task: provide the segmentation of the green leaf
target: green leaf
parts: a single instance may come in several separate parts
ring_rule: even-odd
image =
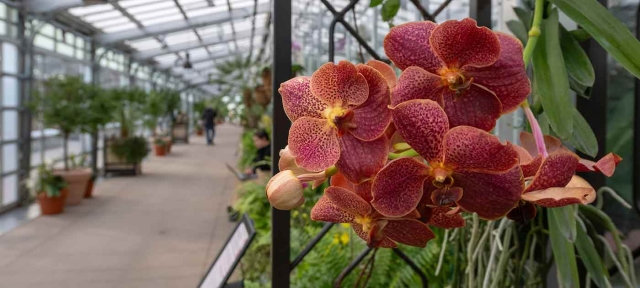
[[[543,21],[542,26],[542,33],[533,55],[532,59],[534,74],[534,89],[539,96],[544,110],[547,114],[550,125],[555,133],[563,139],[567,139],[571,135],[573,127],[572,119],[573,108],[573,104],[570,93],[568,77],[560,45],[559,35],[558,11],[554,8],[548,18]]]
[[[528,34],[527,30],[524,25],[519,21],[515,20],[511,20],[506,23],[510,31],[524,44],[526,44],[526,40],[528,39]]]
[[[531,24],[533,15],[533,11],[520,7],[513,7],[513,9],[517,16],[524,25],[527,31],[531,29]]]
[[[381,4],[382,4],[383,0],[371,0],[369,6],[370,7],[375,7]]]
[[[608,270],[606,268],[600,257],[592,240],[587,233],[585,227],[578,225],[577,232],[577,237],[575,242],[575,246],[580,257],[591,278],[595,282],[597,287],[612,287],[608,280],[609,276]]]
[[[558,280],[560,287],[580,287],[580,282],[577,267],[574,245],[564,236],[561,228],[558,223],[558,218],[563,216],[562,213],[558,213],[557,208],[547,209],[549,230],[549,235],[553,254],[558,274]]]
[[[588,56],[579,43],[561,24],[560,26],[560,42],[567,71],[569,76],[582,85],[589,87],[593,86],[595,79],[595,73]]]
[[[606,51],[633,75],[640,78],[640,47],[640,43],[624,24],[622,23],[603,6],[596,0],[550,0],[554,4],[581,27],[587,31]]]
[[[579,28],[568,32],[579,42],[582,42],[587,40],[591,38],[591,36],[588,32],[581,28]]]
[[[539,125],[543,134],[547,135],[550,134],[550,127],[548,118],[545,112],[541,112],[543,113],[539,114],[537,118],[538,118]]]
[[[563,235],[568,241],[573,243],[575,241],[577,232],[576,231],[576,209],[575,205],[566,206],[555,208],[550,208],[555,215],[556,221]]]
[[[590,99],[592,92],[592,87],[585,86],[577,82],[573,77],[569,77],[570,89],[580,96],[587,99]]]
[[[582,152],[590,156],[595,157],[598,152],[598,143],[595,135],[591,128],[585,119],[575,107],[573,110],[573,132],[567,140],[570,143],[577,149]]]
[[[382,20],[384,21],[388,21],[395,17],[400,8],[401,3],[400,0],[389,0],[385,1],[381,9]]]

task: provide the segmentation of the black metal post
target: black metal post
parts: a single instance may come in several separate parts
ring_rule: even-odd
[[[633,200],[633,205],[637,213],[640,215],[640,79],[636,78],[635,79],[634,119],[634,123],[633,127],[634,131],[633,150],[633,160],[632,175],[634,175],[632,182]],[[636,14],[636,37],[640,40],[640,4]]]
[[[470,17],[476,20],[479,26],[485,26],[489,28],[493,27],[492,26],[491,9],[491,0],[470,0]]]
[[[26,22],[28,21],[26,13],[19,13],[18,35],[21,40],[20,44],[23,52],[20,53],[19,64],[19,73],[26,76],[20,80],[20,95],[22,96],[19,103],[23,109],[30,100],[30,94],[32,89],[33,53],[31,37],[26,37]],[[29,177],[31,164],[31,138],[32,116],[29,109],[19,110],[19,129],[20,133],[19,138],[22,143],[19,147],[20,151],[19,179],[19,183],[23,183]],[[20,185],[19,188],[20,201],[23,202],[29,198],[29,192],[26,185]]]
[[[598,143],[599,151],[596,159],[601,158],[606,150],[607,123],[608,81],[608,76],[607,53],[595,40],[590,39],[583,43],[583,47],[587,53],[592,63],[595,73],[595,82],[592,91],[592,95],[597,95],[588,99],[581,97],[577,97],[577,108],[585,118],[595,134]],[[599,173],[584,173],[580,175],[587,180],[591,185],[597,189],[605,185],[605,176]],[[608,0],[598,0],[604,7],[608,7]],[[591,158],[590,156],[580,153],[578,154],[584,158]]]
[[[279,153],[287,144],[290,122],[283,109],[281,96],[278,91],[281,84],[292,77],[291,40],[291,0],[274,0],[272,9],[273,29],[273,80],[273,102],[272,169],[274,174],[278,172]],[[271,287],[286,288],[290,287],[290,268],[290,212],[272,208],[271,212],[272,230],[272,244],[271,253],[272,283]]]

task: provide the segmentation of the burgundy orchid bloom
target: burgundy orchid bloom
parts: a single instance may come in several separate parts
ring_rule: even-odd
[[[508,218],[521,222],[533,219],[536,214],[536,204],[545,207],[560,207],[573,204],[589,204],[595,200],[596,192],[585,180],[575,175],[575,172],[600,172],[609,177],[613,175],[615,168],[621,159],[618,155],[611,153],[596,162],[583,159],[564,146],[560,140],[554,137],[547,135],[542,136],[544,149],[540,149],[536,143],[534,135],[523,131],[520,135],[521,146],[515,146],[519,156],[519,160],[525,179],[530,180],[522,195],[522,199],[516,208],[508,214]]]
[[[326,189],[324,194],[315,205],[311,212],[311,219],[315,221],[321,221],[337,223],[349,223],[357,235],[361,238],[371,247],[392,248],[398,246],[395,242],[418,247],[425,247],[427,242],[435,237],[429,227],[415,218],[421,217],[416,210],[403,217],[386,217],[374,210],[368,202],[359,195],[371,194],[370,190],[363,193],[361,188],[359,193],[351,189],[352,184],[342,178],[336,181],[332,180],[332,185],[339,184],[343,186],[332,186]],[[371,187],[363,183],[361,187]]]
[[[382,158],[369,156],[387,154],[388,139],[383,135],[392,119],[388,107],[390,100],[390,78],[389,71],[393,72],[390,66],[385,71],[384,63],[373,62],[375,67],[360,64],[356,66],[346,61],[342,61],[338,64],[328,63],[319,68],[311,77],[297,77],[282,84],[279,91],[282,96],[284,110],[293,123],[289,133],[289,149],[295,159],[297,165],[309,171],[322,171],[334,165],[344,172],[350,181],[357,183],[365,180],[356,176],[363,174],[372,175],[383,166],[384,162],[370,160]],[[379,70],[386,74],[386,78]]]
[[[446,207],[456,205],[465,211],[474,212],[484,219],[496,219],[505,215],[517,204],[524,189],[524,183],[521,170],[518,164],[518,154],[511,143],[502,144],[497,137],[477,128],[466,126],[460,126],[450,129],[445,111],[435,101],[419,99],[403,102],[392,109],[393,119],[398,132],[415,151],[426,160],[429,164],[410,158],[401,158],[390,162],[375,176],[372,188],[373,199],[371,204],[379,213],[387,217],[401,217],[413,211],[421,201],[435,206]]]
[[[435,101],[443,108],[447,115],[452,128],[461,125],[471,126],[487,131],[492,129],[500,115],[513,111],[524,101],[531,91],[530,83],[524,67],[522,44],[516,38],[506,34],[492,31],[484,27],[478,27],[475,20],[468,18],[460,21],[451,20],[438,24],[431,22],[413,22],[393,27],[384,40],[385,53],[397,67],[404,70],[392,92],[392,106],[414,99],[427,99]]]

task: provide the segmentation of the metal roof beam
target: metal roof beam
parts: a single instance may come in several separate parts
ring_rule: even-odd
[[[218,24],[245,18],[253,15],[253,7],[245,7],[228,11],[223,11],[206,15],[191,18],[187,20],[179,20],[148,26],[143,29],[133,29],[110,33],[96,35],[95,39],[99,44],[106,45],[129,40],[134,40],[149,37],[153,37],[196,28]],[[258,6],[258,13],[264,13],[270,11],[270,3],[263,3]]]
[[[194,64],[207,61],[212,61],[217,59],[221,59],[237,55],[232,51],[224,51],[221,53],[213,53],[210,55],[206,55],[201,57],[190,59],[190,63]],[[175,63],[173,62],[162,64],[157,66],[159,70],[160,69],[169,69],[175,67],[179,67],[183,65],[183,63],[176,61]]]
[[[105,4],[109,2],[106,0],[50,0],[25,0],[24,4],[26,8],[29,12],[40,13],[47,13],[54,12],[76,7],[93,5],[98,4]]]
[[[147,60],[159,56],[167,54],[180,52],[182,51],[194,49],[229,42],[237,39],[241,39],[250,38],[252,35],[251,30],[247,30],[235,34],[235,38],[233,34],[224,34],[221,38],[215,37],[204,38],[202,41],[193,41],[174,45],[167,48],[159,48],[142,51],[133,53],[132,56],[135,60],[140,61]],[[262,33],[260,35],[267,33],[268,29],[264,29],[260,31],[257,31]]]

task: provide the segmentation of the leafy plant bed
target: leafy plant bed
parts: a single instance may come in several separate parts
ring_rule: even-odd
[[[104,174],[110,173],[129,175],[136,175],[141,174],[141,162],[148,154],[150,150],[146,141],[143,137],[133,137],[129,138],[109,138],[105,139],[103,147],[104,163]]]

